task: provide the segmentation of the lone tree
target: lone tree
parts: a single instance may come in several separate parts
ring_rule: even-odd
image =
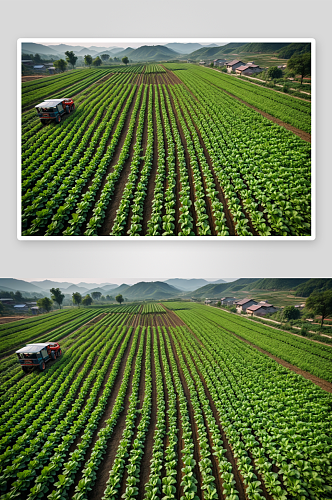
[[[90,55],[85,55],[84,57],[84,61],[86,66],[89,66],[90,69],[92,62],[92,56]]]
[[[78,292],[74,292],[72,295],[72,299],[74,304],[76,304],[79,308],[79,306],[82,301],[82,297],[80,293]]]
[[[128,64],[129,60],[127,56],[126,56],[122,58],[122,62],[126,65]]]
[[[65,53],[66,57],[66,61],[73,67],[74,70],[76,62],[78,58],[77,55],[76,57],[73,51],[66,51]]]
[[[328,290],[318,293],[316,292],[312,293],[308,298],[305,305],[306,309],[312,312],[317,315],[321,315],[321,327],[323,326],[324,320],[328,316],[332,315],[332,290]]]
[[[273,66],[268,69],[268,77],[272,79],[275,79],[282,78],[282,70],[279,68],[275,66]]]
[[[84,306],[88,306],[92,304],[93,302],[93,301],[92,297],[88,294],[83,298],[82,303]]]
[[[98,301],[100,298],[102,294],[101,292],[92,292],[91,295],[93,299]]]
[[[65,60],[61,59],[54,61],[54,63],[53,63],[55,68],[62,72],[64,72],[67,67],[67,62]]]
[[[102,63],[102,61],[98,55],[93,61],[93,63],[92,64],[97,67],[101,65]]]
[[[61,291],[59,288],[51,288],[50,291],[52,295],[51,296],[52,300],[58,304],[60,309],[61,309],[61,305],[65,297],[65,296]]]
[[[124,300],[122,295],[120,294],[116,296],[115,299],[120,305],[121,305],[121,304]]]
[[[23,299],[22,293],[20,291],[16,291],[14,295],[14,298],[16,302],[21,302]]]
[[[101,58],[103,62],[107,62],[109,60],[110,56],[107,54],[103,54],[102,53]]]
[[[288,70],[293,70],[295,74],[299,74],[301,77],[301,86],[304,77],[307,76],[311,75],[311,54],[310,52],[298,55],[294,55],[288,60],[287,67]]]
[[[37,306],[44,310],[45,310],[48,312],[51,310],[52,306],[52,300],[47,297],[43,297],[45,298],[38,299],[37,302]]]
[[[298,309],[293,306],[288,306],[284,308],[282,314],[282,318],[287,321],[291,320],[295,320],[300,318],[300,313],[299,309]]]

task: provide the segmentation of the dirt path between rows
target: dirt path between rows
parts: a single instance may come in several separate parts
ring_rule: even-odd
[[[287,368],[309,380],[327,392],[332,393],[332,383],[331,383],[313,375],[287,362],[282,359],[277,357],[265,350],[259,347],[253,343],[241,337],[233,332],[230,332],[240,340],[245,342],[264,354],[268,356],[283,366]]]

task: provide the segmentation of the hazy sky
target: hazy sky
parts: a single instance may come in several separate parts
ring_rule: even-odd
[[[120,284],[124,283],[129,284],[134,284],[143,281],[165,281],[174,277],[169,278],[162,277],[164,278],[109,278],[105,276],[103,279],[83,278],[30,278],[15,278],[18,279],[22,279],[25,281],[43,281],[47,279],[52,281],[63,282],[69,282],[75,284],[82,282],[91,283],[109,283]],[[202,278],[208,281],[215,281],[219,279],[223,279],[226,281],[232,281],[239,278],[218,278],[217,276],[214,278]],[[187,277],[183,279],[188,279]]]
[[[77,45],[85,47],[97,46],[98,47],[121,47],[126,48],[129,46],[135,48],[145,45],[163,45],[169,43],[175,42],[186,43],[199,43],[202,45],[209,45],[212,43],[218,43],[220,46],[225,44],[225,42],[221,42],[220,39],[213,40],[199,39],[159,39],[152,39],[152,42],[146,41],[142,39],[137,42],[130,40],[132,39],[127,39],[123,43],[122,41],[100,42],[95,42],[91,41],[87,42],[84,41],[82,42],[77,39],[70,39],[66,40],[62,40],[55,43],[44,43],[45,45],[50,46],[55,46],[61,44],[77,46]]]

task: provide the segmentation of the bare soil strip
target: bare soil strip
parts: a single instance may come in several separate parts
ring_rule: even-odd
[[[152,203],[154,199],[155,180],[156,178],[158,167],[158,144],[157,133],[156,110],[156,100],[155,96],[158,91],[156,85],[153,88],[153,148],[153,159],[152,168],[151,168],[148,181],[146,197],[144,201],[143,210],[142,229],[141,234],[143,235],[147,234],[148,225],[147,225],[152,213]],[[165,144],[164,150],[166,150],[166,144]],[[160,111],[160,104],[159,106],[159,113]]]
[[[122,432],[125,426],[126,409],[128,408],[130,391],[127,392],[124,404],[125,409],[120,416],[118,422],[111,439],[109,441],[105,457],[100,466],[97,473],[97,479],[96,484],[93,490],[93,497],[91,496],[91,500],[94,500],[102,497],[110,468],[115,456],[118,444],[121,438]],[[82,479],[82,471],[86,463],[91,456],[92,449],[98,438],[98,432],[106,426],[106,421],[110,418],[113,408],[116,399],[121,385],[127,361],[133,340],[134,329],[130,341],[129,341],[118,372],[116,378],[111,395],[105,408],[104,414],[95,431],[93,439],[86,456],[85,457],[85,461],[76,475],[74,483],[69,491],[68,496],[70,499],[74,494],[75,488],[80,480]],[[133,371],[131,372],[129,383],[129,388],[131,383],[133,375]],[[106,384],[110,372],[109,370],[104,380]],[[76,444],[78,444],[84,432],[84,430],[79,439]],[[102,387],[98,394],[98,398],[100,396]],[[136,348],[136,354],[137,356],[138,345]],[[97,496],[96,492],[98,489],[99,495]]]
[[[201,489],[202,480],[200,470],[198,465],[200,461],[200,458],[198,450],[198,431],[197,426],[194,419],[194,411],[192,406],[190,392],[180,365],[180,363],[177,352],[172,337],[170,333],[168,333],[169,338],[171,343],[171,347],[176,361],[179,374],[187,402],[189,416],[193,437],[194,444],[194,448],[193,453],[196,464],[194,470],[197,481],[197,494],[199,498],[202,498],[202,494]]]
[[[197,225],[197,220],[194,202],[195,202],[194,188],[195,184],[193,177],[192,170],[190,164],[190,160],[189,155],[187,149],[187,143],[180,123],[171,92],[168,92],[169,97],[176,122],[177,128],[180,134],[182,146],[183,146],[188,175],[190,187],[190,197],[192,204],[191,208],[191,212],[193,217],[193,226],[192,230],[197,236],[198,232]]]
[[[152,383],[152,404],[151,411],[149,428],[146,437],[144,448],[144,452],[140,468],[140,481],[138,486],[139,490],[138,498],[144,498],[145,485],[148,481],[150,472],[150,461],[152,457],[153,446],[154,442],[154,434],[156,425],[157,417],[157,398],[156,375],[153,351],[154,345],[153,333],[151,330],[151,361]]]
[[[286,123],[275,117],[263,111],[248,103],[240,98],[225,90],[212,83],[211,83],[214,87],[223,92],[224,92],[233,98],[239,101],[244,104],[248,107],[254,110],[271,121],[291,131],[303,140],[307,142],[311,143],[311,134],[308,133],[296,128],[291,125]]]
[[[241,337],[233,332],[230,332],[240,340],[245,342],[264,354],[265,354],[283,366],[287,368],[309,380],[327,392],[332,393],[332,383],[331,383],[313,375],[312,374],[300,369],[294,365],[287,362],[282,359],[275,356],[247,340]]]
[[[253,343],[243,338],[232,331],[227,329],[220,325],[216,322],[210,319],[210,321],[217,325],[217,326],[222,328],[236,337],[240,340],[250,345],[277,362],[283,366],[291,370],[309,380],[327,392],[332,393],[332,383],[320,378],[315,376],[310,373],[303,370],[287,362],[282,359],[277,357],[265,350],[259,347]]]
[[[136,139],[136,133],[140,110],[142,108],[139,108],[136,118],[135,128],[129,150],[129,155],[124,165],[119,178],[115,186],[115,190],[112,196],[106,211],[105,218],[102,226],[98,232],[99,235],[105,236],[109,236],[112,229],[116,213],[119,207],[130,170]],[[112,161],[105,175],[103,183],[102,183],[96,199],[98,199],[106,182],[107,176],[113,169],[113,168],[117,163],[124,143],[126,138],[132,113],[136,102],[137,92],[136,92],[135,97],[132,101],[128,115],[124,126]],[[141,96],[141,103],[143,97],[144,89]],[[146,114],[147,112],[148,106],[146,106]]]

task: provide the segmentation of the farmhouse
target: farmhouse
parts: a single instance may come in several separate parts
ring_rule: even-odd
[[[199,60],[199,65],[205,65],[206,64],[205,61],[201,60],[200,62]]]
[[[21,63],[27,66],[31,66],[33,65],[33,61],[31,60],[22,60]]]
[[[257,65],[251,63],[247,63],[247,64],[237,67],[235,71],[236,73],[237,74],[250,76],[250,75],[262,72],[264,70]]]
[[[43,64],[41,65],[34,65],[33,68],[37,70],[45,70],[47,69],[45,65]]]
[[[225,65],[226,63],[226,59],[215,59],[213,62],[214,66],[218,66],[220,67]]]
[[[15,305],[14,308],[15,311],[23,312],[27,312],[29,311],[29,307],[25,304],[17,304],[19,305]]]
[[[11,305],[14,304],[14,300],[11,298],[1,298],[0,300],[3,304],[7,305]]]
[[[242,61],[238,60],[233,60],[227,63],[226,62],[227,72],[230,73],[235,70],[239,67],[245,65]]]
[[[224,305],[231,305],[235,303],[236,302],[236,298],[232,297],[224,297],[220,299],[221,304]]]
[[[252,299],[243,299],[235,302],[236,308],[238,313],[241,313],[242,311],[246,311],[248,307],[252,306],[257,304],[257,302]]]
[[[264,316],[267,314],[276,312],[277,310],[273,305],[266,302],[262,301],[257,304],[249,307],[248,307],[246,311],[248,315],[257,316]]]

